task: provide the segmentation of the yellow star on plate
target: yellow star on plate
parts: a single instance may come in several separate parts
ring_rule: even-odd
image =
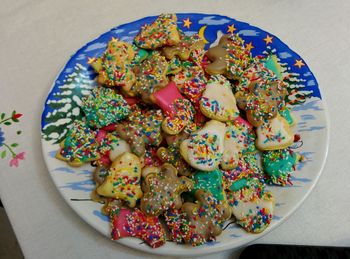
[[[296,59],[295,62],[294,66],[297,66],[300,70],[301,67],[305,65],[301,59],[300,60]]]
[[[192,25],[192,23],[189,18],[185,19],[183,21],[183,27],[187,27],[189,30],[191,23]]]
[[[88,62],[86,63],[90,64],[94,62],[95,62],[96,58],[94,57],[92,58],[88,57]]]
[[[234,27],[234,24],[230,25],[228,25],[228,29],[227,32],[230,33],[235,33],[233,32],[237,29]]]
[[[249,52],[250,51],[255,47],[252,45],[252,42],[248,43],[250,44],[246,44],[246,48]]]
[[[117,42],[118,40],[119,39],[115,38],[112,36],[111,42]]]
[[[272,39],[274,38],[268,35],[266,35],[266,36],[263,40],[265,41],[266,45],[270,43],[272,43]]]

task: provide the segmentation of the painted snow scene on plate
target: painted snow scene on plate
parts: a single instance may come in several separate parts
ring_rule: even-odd
[[[291,177],[292,185],[267,187],[273,194],[276,200],[275,212],[270,226],[261,234],[250,234],[246,232],[236,224],[225,222],[223,233],[214,240],[198,247],[194,247],[167,242],[164,246],[156,249],[151,248],[138,239],[134,238],[121,238],[118,242],[137,249],[159,254],[174,255],[197,255],[220,251],[244,245],[260,237],[275,227],[285,219],[303,202],[314,186],[322,170],[328,147],[328,128],[323,104],[316,79],[303,59],[275,36],[258,28],[231,18],[219,15],[183,13],[178,15],[177,26],[187,35],[198,33],[205,43],[205,49],[216,45],[223,34],[232,33],[237,33],[244,41],[245,46],[250,49],[253,56],[261,55],[267,57],[267,66],[275,72],[278,67],[279,75],[287,84],[288,96],[286,101],[297,121],[295,132],[301,136],[301,140],[294,143],[292,149],[302,155],[304,161],[298,164],[296,170]],[[97,75],[88,63],[88,59],[101,56],[112,38],[116,38],[126,42],[131,43],[141,27],[154,21],[157,17],[148,17],[116,27],[87,44],[74,54],[60,73],[48,95],[42,116],[42,143],[44,155],[50,174],[59,191],[67,202],[77,213],[84,220],[103,234],[110,238],[109,218],[101,213],[102,204],[90,200],[90,193],[96,187],[92,177],[93,167],[87,164],[81,167],[74,168],[55,158],[60,143],[65,137],[72,122],[83,119],[84,114],[80,107],[83,97],[88,95],[97,85],[96,79]]]

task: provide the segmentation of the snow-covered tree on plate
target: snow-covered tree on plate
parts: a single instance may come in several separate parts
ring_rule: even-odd
[[[300,78],[300,74],[291,71],[291,70],[287,63],[282,63],[280,59],[276,53],[276,49],[272,49],[269,45],[266,50],[262,53],[266,56],[265,62],[265,66],[274,72],[279,79],[284,81],[287,85],[287,89],[288,93],[285,100],[288,105],[296,105],[304,103],[306,99],[311,97],[313,92],[303,89],[307,86],[305,84],[306,80]]]
[[[95,80],[90,78],[90,72],[81,64],[77,63],[74,68],[73,72],[65,76],[65,78],[62,85],[58,86],[56,91],[46,104],[50,109],[44,120],[46,124],[42,130],[45,140],[52,141],[57,144],[63,140],[72,122],[76,120],[81,120],[83,117],[83,112],[80,107],[82,102],[82,97],[89,95],[91,91],[97,84]]]

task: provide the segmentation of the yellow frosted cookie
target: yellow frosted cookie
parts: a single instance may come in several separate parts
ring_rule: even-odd
[[[104,181],[96,190],[99,195],[107,197],[121,199],[127,202],[129,207],[135,207],[137,200],[142,197],[142,192],[140,183],[141,173],[141,166],[140,159],[135,155],[131,153],[125,153],[117,157],[113,162],[109,170],[109,174]]]

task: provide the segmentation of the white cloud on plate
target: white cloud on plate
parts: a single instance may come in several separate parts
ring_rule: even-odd
[[[310,71],[307,72],[302,75],[306,77],[308,76],[311,76],[312,75]]]
[[[134,38],[135,37],[127,36],[123,36],[121,39],[121,41],[124,41],[128,43],[132,43]]]
[[[86,55],[85,54],[81,54],[77,56],[76,59],[77,60],[82,60],[86,58]]]
[[[310,80],[308,81],[307,82],[307,86],[312,86],[316,85],[316,84],[314,80]]]
[[[106,48],[107,44],[102,42],[98,42],[93,44],[92,44],[87,47],[84,52],[88,52],[99,49]]]
[[[225,24],[229,22],[229,20],[224,18],[216,19],[215,20],[215,16],[208,16],[198,21],[198,24],[216,25],[221,25]]]
[[[140,31],[138,30],[135,30],[128,32],[129,35],[136,34]]]
[[[112,30],[111,33],[115,34],[119,34],[125,31],[123,30],[125,29],[114,29],[116,30]]]
[[[240,30],[238,33],[239,35],[244,36],[258,36],[259,34],[260,33],[254,30]]]
[[[197,33],[197,31],[185,31],[184,34],[188,36],[191,36]]]
[[[292,57],[292,55],[288,52],[282,52],[278,53],[278,55],[280,59],[284,59]]]

